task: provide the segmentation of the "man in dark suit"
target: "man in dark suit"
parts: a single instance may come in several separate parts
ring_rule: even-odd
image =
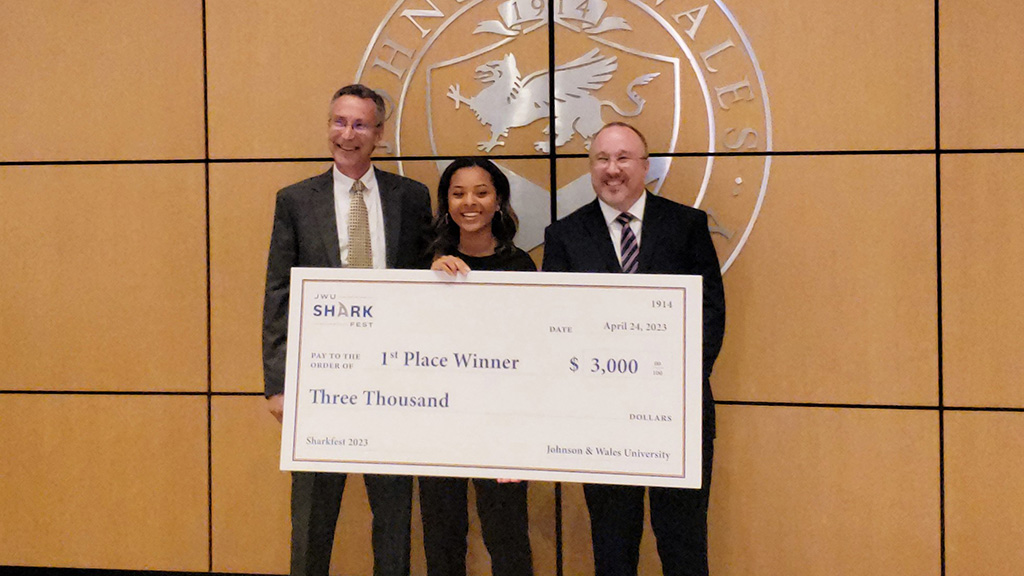
[[[543,271],[672,274],[700,274],[703,280],[703,482],[699,490],[648,487],[652,525],[665,576],[707,575],[707,514],[715,429],[714,406],[709,377],[724,336],[725,303],[720,267],[710,235],[706,213],[645,192],[644,183],[649,164],[646,140],[639,131],[625,123],[610,123],[594,137],[590,151],[590,177],[598,199],[546,228]],[[636,576],[644,516],[643,504],[645,487],[629,486],[585,485],[584,490],[591,521],[596,576]]]
[[[361,85],[350,85],[336,92],[330,104],[328,140],[334,164],[331,170],[278,191],[268,259],[263,324],[263,352],[266,395],[271,413],[282,420],[290,278],[291,267],[423,268],[430,264],[426,255],[431,213],[428,189],[421,183],[372,168],[371,155],[383,135],[384,103],[380,95]],[[337,519],[346,478],[346,474],[295,472],[292,476],[292,498],[291,574],[327,576]],[[372,528],[375,576],[405,576],[409,575],[412,477],[365,474],[364,479],[373,517]]]

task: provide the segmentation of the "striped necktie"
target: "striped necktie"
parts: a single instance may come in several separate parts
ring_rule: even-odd
[[[625,273],[636,273],[638,269],[638,245],[636,237],[629,224],[634,217],[627,212],[623,212],[615,219],[621,226],[620,246],[621,258],[621,270]]]
[[[366,189],[365,185],[357,178],[350,189],[350,202],[348,222],[348,238],[349,242],[348,261],[348,267],[355,268],[373,268],[373,262],[367,206],[364,200],[363,193]]]

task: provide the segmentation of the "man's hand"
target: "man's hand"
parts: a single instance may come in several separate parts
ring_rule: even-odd
[[[272,396],[267,400],[270,413],[277,419],[280,424],[283,420],[283,414],[284,396],[283,393]]]

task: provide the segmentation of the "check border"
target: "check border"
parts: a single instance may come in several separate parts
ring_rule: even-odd
[[[531,480],[547,480],[688,487],[699,487],[701,476],[701,387],[700,383],[701,295],[700,276],[631,275],[608,275],[569,273],[489,272],[476,271],[455,279],[427,271],[326,269],[294,268],[293,272],[286,394],[286,416],[282,439],[281,467],[286,470],[300,470],[473,477],[513,477]],[[667,290],[680,295],[683,305],[676,315],[684,327],[680,335],[679,349],[682,353],[682,373],[684,386],[678,431],[682,452],[676,473],[641,472],[619,469],[612,470],[565,466],[482,465],[471,462],[425,462],[413,459],[393,459],[385,462],[356,456],[341,458],[300,457],[296,455],[300,447],[299,417],[301,405],[297,387],[307,367],[297,359],[304,358],[306,325],[307,288],[318,284],[339,282],[357,285],[461,284],[523,288],[557,289],[561,287],[589,290],[618,289]],[[685,384],[694,373],[698,374],[696,383]],[[487,338],[497,337],[492,331]]]

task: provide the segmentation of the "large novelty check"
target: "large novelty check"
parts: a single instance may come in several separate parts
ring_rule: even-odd
[[[281,469],[520,479],[699,488],[701,480],[701,277],[691,276],[478,272],[455,278],[433,271],[293,269],[292,276]]]

